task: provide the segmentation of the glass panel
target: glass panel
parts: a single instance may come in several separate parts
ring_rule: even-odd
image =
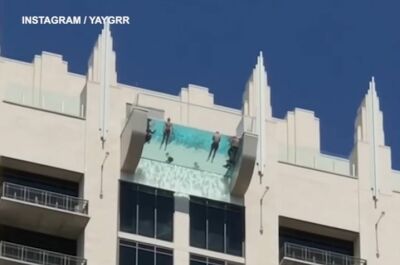
[[[173,260],[172,256],[159,253],[157,253],[156,260],[156,265],[173,265]]]
[[[207,265],[207,263],[198,261],[196,260],[191,260],[190,263],[190,265]]]
[[[120,197],[120,221],[121,231],[132,233],[136,233],[136,225],[137,215],[136,211],[137,203],[137,197],[136,186],[125,182],[121,182]]]
[[[198,203],[190,203],[190,244],[195,247],[204,248],[206,247],[206,206],[197,204]]]
[[[143,157],[165,163],[172,164],[203,171],[207,171],[217,173],[223,175],[226,173],[227,169],[222,166],[226,164],[228,156],[228,152],[230,145],[230,141],[229,137],[221,134],[216,135],[212,132],[170,123],[171,130],[166,130],[166,122],[161,120],[154,120],[149,120],[149,132],[150,139],[146,143],[143,150]],[[215,138],[215,145],[212,144]]]
[[[134,248],[126,246],[121,245],[120,248],[119,261],[119,265],[135,265],[136,259],[136,248]]]
[[[190,265],[207,265],[207,261],[205,257],[195,255],[191,255],[190,258]]]
[[[231,144],[229,136],[218,134],[216,132],[206,131],[174,124],[168,134],[164,133],[165,125],[165,121],[152,119],[148,123],[146,142],[143,148],[142,156],[134,175],[126,176],[126,178],[142,184],[194,195],[219,200],[230,201],[230,183],[232,170],[228,169],[229,165],[230,153],[232,157],[232,151],[228,153]]]
[[[157,235],[156,237],[163,240],[172,241],[173,235],[173,223],[174,203],[174,199],[171,197],[157,196]]]
[[[210,265],[223,265],[226,263],[223,261],[209,258],[208,263]]]
[[[153,265],[155,261],[154,260],[154,252],[151,252],[147,250],[139,249],[138,252],[138,264],[136,265]]]
[[[139,192],[139,197],[138,195],[139,203],[139,231],[138,231],[140,235],[151,237],[154,237],[154,225],[155,196],[151,194],[143,192]]]
[[[226,240],[227,248],[227,253],[238,256],[242,256],[242,246],[244,238],[244,213],[238,209],[240,211],[231,210],[227,210],[226,228],[227,228]]]
[[[224,210],[217,208],[212,207],[208,207],[208,249],[221,252],[224,252]]]

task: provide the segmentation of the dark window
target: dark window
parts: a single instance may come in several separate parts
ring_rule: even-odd
[[[173,235],[173,226],[174,200],[172,192],[165,191],[148,187],[127,182],[121,181],[120,186],[120,231],[137,234],[149,237],[157,238],[163,240],[172,241]]]
[[[3,181],[8,182],[15,184],[26,186],[33,188],[49,191],[76,197],[79,197],[79,183],[64,180],[36,174],[31,173],[13,169],[5,168],[3,172]]]
[[[153,251],[145,249],[139,248],[138,251],[138,265],[148,265],[155,264],[154,259],[155,261],[155,255]]]
[[[50,251],[57,252],[69,255],[76,256],[77,252],[77,244],[76,240],[73,240],[44,234],[26,230],[16,228],[7,226],[0,226],[0,241],[2,240],[13,243],[27,246],[35,248],[44,249]]]
[[[125,232],[136,233],[137,229],[137,197],[136,186],[130,185],[121,185],[120,198],[120,209],[121,215],[120,222],[121,230]]]
[[[219,208],[215,208],[211,206],[212,207],[208,207],[208,249],[220,252],[224,252],[224,238],[225,222],[224,224],[225,218],[225,213],[224,209]]]
[[[206,209],[207,209],[205,205],[200,204],[196,203],[191,203],[190,206],[190,235],[191,245],[195,247],[202,248],[206,248],[206,224],[207,220]]]
[[[157,222],[156,229],[157,233],[156,238],[169,241],[172,241],[173,235],[172,233],[174,208],[174,199],[170,196],[163,196],[159,191],[156,201],[156,210]]]
[[[244,218],[243,211],[238,207],[231,207],[226,213],[226,243],[227,253],[234,255],[241,256],[242,254],[242,242],[244,239]]]
[[[279,239],[280,249],[282,249],[284,243],[291,243],[301,245],[307,247],[319,249],[338,253],[346,255],[353,256],[354,254],[354,249],[353,242],[324,236],[292,229],[291,228],[279,227]]]
[[[139,191],[138,195],[139,215],[139,228],[138,233],[141,235],[150,237],[154,237],[155,229],[155,223],[154,225],[155,217],[155,199],[156,199],[154,194],[151,194],[146,191]]]
[[[190,255],[190,265],[235,265],[232,263],[230,263],[227,261],[211,258],[197,255]]]
[[[121,245],[120,248],[119,260],[120,259],[119,265],[136,265],[136,248],[131,248],[133,247]]]
[[[173,265],[173,254],[171,250],[159,247],[134,242],[122,241],[121,239],[120,244],[119,265]]]
[[[236,205],[211,201],[194,197],[191,197],[190,208],[190,242],[191,246],[207,249],[239,256],[243,256],[244,230],[244,208]]]

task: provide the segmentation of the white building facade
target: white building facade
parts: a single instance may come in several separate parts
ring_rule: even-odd
[[[87,76],[70,73],[67,64],[60,55],[44,52],[29,63],[0,57],[0,163],[1,167],[0,230],[0,265],[28,264],[93,265],[262,265],[328,264],[343,265],[376,265],[397,264],[400,259],[400,248],[396,239],[400,237],[400,173],[392,169],[390,147],[385,145],[382,114],[373,78],[356,115],[353,150],[347,159],[321,153],[319,120],[312,111],[297,109],[288,113],[283,120],[272,116],[270,90],[261,52],[244,91],[242,110],[237,110],[214,104],[214,98],[207,88],[193,85],[183,88],[178,96],[171,95],[117,83],[116,59],[110,30],[106,26],[99,37],[89,60]],[[169,117],[172,125],[165,125]]]

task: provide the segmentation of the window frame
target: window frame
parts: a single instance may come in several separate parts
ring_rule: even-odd
[[[142,236],[159,240],[170,242],[174,242],[174,218],[175,206],[174,195],[172,191],[169,191],[139,184],[132,182],[120,180],[119,185],[119,231]],[[140,206],[140,202],[139,198],[141,193],[145,193],[149,194],[153,196],[154,205],[153,209],[152,216],[153,227],[152,236],[150,236],[140,233],[140,219],[141,215]],[[122,226],[123,220],[123,212],[122,205],[127,202],[122,202],[122,188],[124,184],[128,188],[133,188],[129,191],[135,193],[135,205],[134,209],[135,213],[135,225],[134,229],[128,229]],[[159,237],[158,217],[158,213],[157,206],[159,203],[159,198],[167,198],[172,205],[170,214],[171,216],[170,237],[165,238]]]
[[[205,249],[216,252],[240,257],[244,257],[245,253],[245,207],[238,205],[224,202],[214,201],[209,199],[201,198],[194,196],[190,196],[190,201],[189,212],[190,216],[189,235],[189,242],[190,246],[198,248]],[[223,211],[223,224],[224,228],[223,235],[223,251],[214,250],[209,248],[209,208],[216,208]],[[242,230],[241,234],[242,238],[240,254],[234,253],[228,249],[228,239],[227,235],[228,233],[227,229],[228,225],[228,216],[229,212],[233,212],[235,211],[240,213],[242,221]],[[193,243],[192,226],[192,204],[203,205],[205,208],[205,247],[201,247]]]

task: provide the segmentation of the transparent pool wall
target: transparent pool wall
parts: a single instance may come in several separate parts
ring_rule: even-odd
[[[153,132],[150,141],[144,144],[141,159],[134,175],[130,177],[134,182],[202,197],[218,200],[227,201],[231,201],[230,190],[231,175],[234,170],[233,166],[228,168],[224,167],[229,159],[228,152],[230,145],[230,136],[222,135],[218,149],[213,160],[209,155],[213,136],[215,132],[211,132],[175,124],[173,125],[169,140],[167,145],[162,143],[164,128],[164,121],[149,119],[149,129]],[[238,151],[236,157],[240,156]]]

